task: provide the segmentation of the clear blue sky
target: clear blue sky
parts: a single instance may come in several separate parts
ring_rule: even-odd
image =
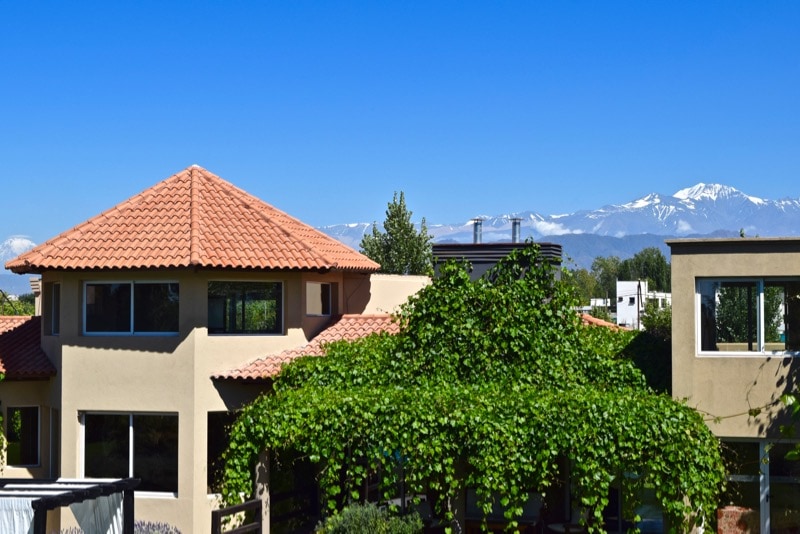
[[[0,0],[0,239],[20,233],[39,243],[195,163],[312,225],[381,221],[394,191],[403,191],[416,220],[424,215],[430,223],[461,222],[475,216],[529,210],[553,215],[625,202],[652,192],[671,193],[701,181],[727,184],[757,197],[800,197],[800,2],[411,1],[327,2],[319,1],[65,2]]]

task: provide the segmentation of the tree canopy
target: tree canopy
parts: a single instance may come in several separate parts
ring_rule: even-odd
[[[34,315],[35,311],[35,299],[33,293],[29,293],[21,295],[17,298],[13,299],[6,294],[3,290],[0,290],[0,315]]]
[[[338,342],[327,346],[327,356],[302,358],[285,367],[274,383],[274,392],[265,394],[244,410],[234,426],[226,460],[225,496],[233,502],[241,492],[252,494],[252,469],[261,451],[294,451],[319,464],[319,482],[331,511],[360,498],[365,479],[371,472],[383,471],[386,491],[396,488],[398,459],[402,459],[408,492],[432,495],[439,517],[454,518],[452,504],[465,488],[474,488],[483,511],[491,509],[493,498],[499,498],[513,527],[530,490],[545,495],[565,478],[564,465],[569,464],[573,494],[589,512],[589,527],[597,531],[612,483],[622,489],[625,517],[631,521],[643,486],[653,487],[667,518],[683,526],[711,517],[724,476],[717,442],[695,410],[649,388],[641,372],[622,353],[637,333],[582,326],[573,308],[575,300],[571,285],[557,280],[551,266],[533,245],[513,253],[485,277],[471,282],[466,265],[444,264],[439,277],[410,300],[399,315],[400,333],[376,335],[354,342]]]
[[[660,250],[654,246],[643,249],[630,258],[623,260],[616,256],[596,257],[591,266],[591,274],[595,278],[592,285],[593,297],[612,298],[616,295],[616,280],[648,280],[650,291],[656,291],[669,292],[671,287],[671,279],[670,264]]]
[[[361,251],[370,258],[381,265],[380,272],[392,274],[408,274],[412,275],[427,274],[432,273],[432,253],[431,244],[432,236],[428,235],[425,219],[421,220],[419,232],[411,221],[412,212],[407,209],[403,192],[393,194],[393,200],[388,205],[386,212],[386,218],[382,225],[383,231],[379,230],[377,224],[373,223],[371,234],[365,234],[360,244]]]

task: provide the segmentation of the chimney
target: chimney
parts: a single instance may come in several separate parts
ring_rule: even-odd
[[[480,244],[482,241],[482,225],[483,219],[479,218],[475,218],[473,221],[474,228],[473,229],[473,244]]]
[[[521,218],[516,217],[511,219],[512,225],[512,243],[519,243],[520,241]]]
[[[42,295],[42,283],[40,278],[31,277],[29,280],[30,287],[32,292],[34,296],[34,313],[37,317],[41,315]]]

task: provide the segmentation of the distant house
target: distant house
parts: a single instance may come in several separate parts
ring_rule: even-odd
[[[136,519],[169,523],[186,532],[208,532],[220,472],[219,453],[226,445],[226,427],[234,411],[267,389],[282,363],[303,354],[320,354],[320,341],[362,335],[394,327],[387,314],[430,281],[425,277],[376,276],[379,265],[361,254],[197,166],[192,166],[6,263],[15,274],[41,274],[42,317],[0,320],[0,362],[6,377],[0,384],[0,396],[7,434],[12,440],[4,478],[141,477],[136,496]],[[74,526],[69,510],[50,518],[52,528]]]
[[[672,288],[672,393],[707,415],[709,428],[721,439],[731,472],[728,491],[721,503],[739,506],[728,509],[738,514],[733,522],[749,523],[761,532],[797,532],[800,527],[800,463],[787,461],[785,457],[800,435],[786,436],[781,429],[783,425],[800,430],[780,401],[781,394],[797,390],[800,377],[800,249],[799,238],[733,238],[729,239],[682,239],[666,241],[671,249]]]
[[[650,291],[647,280],[621,281],[616,281],[616,319],[617,325],[642,330],[641,317],[645,310],[646,304],[653,303],[660,309],[671,306],[671,293]]]

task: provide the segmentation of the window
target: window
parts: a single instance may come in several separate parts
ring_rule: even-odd
[[[696,286],[699,302],[700,351],[759,352],[800,351],[800,280],[762,279],[697,279]]]
[[[165,334],[178,332],[179,308],[179,284],[159,282],[86,282],[85,287],[84,310],[84,333],[125,334]]]
[[[84,473],[86,477],[97,478],[114,478],[137,477],[142,481],[136,490],[156,492],[178,492],[178,415],[149,414],[88,413],[83,416],[84,434]]]
[[[224,473],[224,462],[223,455],[230,442],[230,433],[231,427],[235,421],[237,415],[233,412],[209,412],[207,419],[207,491],[209,494],[222,492],[221,485]]]
[[[723,458],[729,475],[726,490],[720,502],[731,503],[754,511],[762,532],[796,532],[800,525],[800,463],[786,460],[786,455],[795,444],[790,442],[772,443],[765,441],[724,441],[722,445]]]
[[[51,290],[51,308],[50,312],[51,314],[50,329],[52,335],[58,335],[60,332],[60,319],[61,297],[61,283],[53,283]]]
[[[328,316],[332,314],[331,297],[331,283],[307,282],[306,287],[306,311],[307,315],[315,315]]]
[[[210,333],[219,334],[278,334],[283,332],[282,317],[282,282],[208,282],[208,329]]]
[[[7,464],[15,466],[34,466],[39,465],[39,407],[8,407],[6,415],[7,459]]]

